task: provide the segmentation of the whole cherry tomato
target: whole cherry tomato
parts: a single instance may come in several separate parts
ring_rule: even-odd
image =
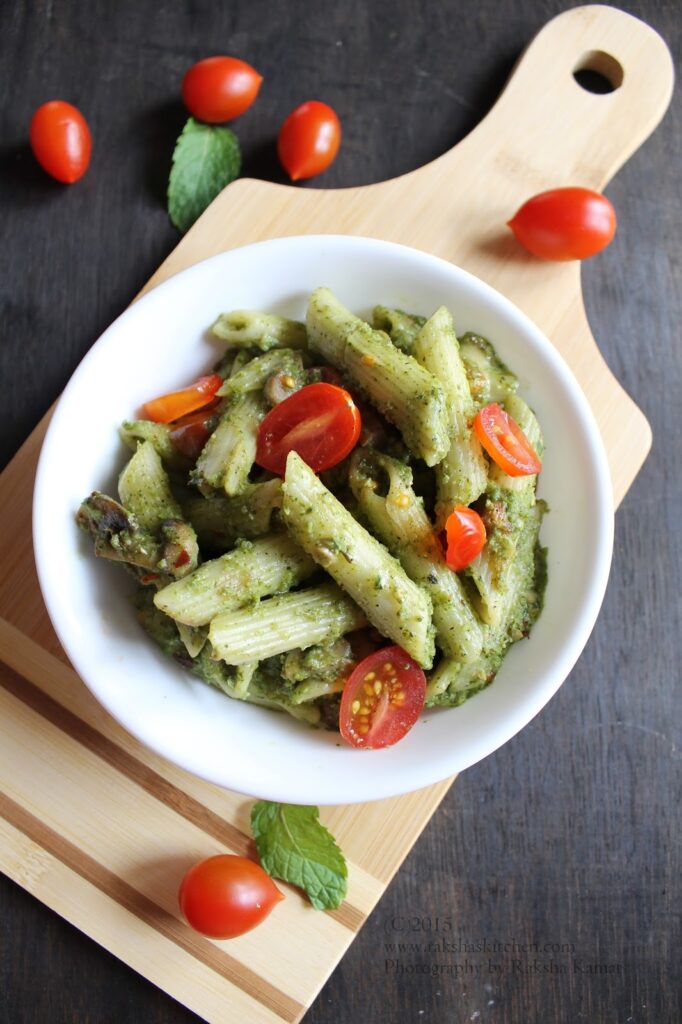
[[[228,854],[211,857],[198,863],[189,870],[183,879],[179,893],[180,908],[189,925],[202,934],[212,938],[225,939],[241,935],[260,924],[284,896],[261,866],[246,858]]]
[[[199,61],[186,72],[181,89],[183,101],[192,115],[200,121],[215,123],[229,121],[243,114],[256,100],[263,78],[249,63],[230,56],[215,56]]]
[[[458,572],[467,567],[481,553],[486,541],[486,532],[484,523],[476,511],[465,506],[460,505],[455,507],[447,519],[445,525],[447,541],[446,562],[454,570]]]
[[[345,684],[342,696],[339,725],[342,737],[351,745],[365,749],[378,749],[395,744],[413,727],[423,709],[426,690],[426,677],[420,666],[399,646],[390,646],[376,651],[365,658],[355,667]]]
[[[31,120],[29,132],[30,145],[37,160],[46,172],[62,183],[73,183],[83,176],[89,165],[92,146],[91,135],[86,121],[78,109],[65,101],[54,100],[41,105],[34,113]]]
[[[335,111],[327,104],[317,101],[307,101],[290,113],[283,123],[278,136],[278,157],[285,170],[293,181],[310,178],[323,172],[332,164],[338,152],[341,141],[341,124]]]
[[[605,196],[584,188],[568,187],[548,191],[537,195],[523,204],[508,224],[521,245],[537,257],[546,260],[560,261],[585,259],[604,249],[613,239],[616,229],[616,217],[614,208]]]
[[[541,462],[531,445],[528,439],[514,419],[496,403],[491,403],[478,411],[473,424],[474,430],[481,444],[496,464],[511,477],[538,474],[542,467]]]
[[[296,451],[312,470],[318,473],[335,465],[348,455],[359,439],[361,427],[360,414],[349,393],[337,385],[321,382],[305,386],[272,408],[260,424],[257,440],[256,463],[262,467],[283,476],[289,451]]]

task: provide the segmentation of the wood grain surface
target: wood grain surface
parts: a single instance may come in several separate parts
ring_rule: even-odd
[[[679,109],[676,104],[664,125],[608,189],[622,217],[613,248],[583,268],[584,289],[590,322],[611,368],[644,409],[654,428],[654,451],[618,516],[615,563],[604,610],[585,655],[560,693],[538,719],[501,751],[461,777],[361,935],[307,1016],[307,1021],[627,1021],[677,1021],[680,1017],[678,851],[679,755],[674,696],[679,650],[674,614],[680,547],[677,517],[680,425],[679,287]],[[236,126],[245,150],[246,170],[279,181],[271,143],[282,115],[302,99],[316,94],[336,104],[346,129],[343,154],[322,183],[331,187],[380,180],[414,168],[447,149],[483,116],[527,39],[562,6],[550,3],[417,5],[400,1],[370,5],[167,4],[7,4],[1,11],[0,59],[11,88],[4,91],[1,178],[3,187],[2,328],[3,455],[8,458],[58,392],[80,356],[175,244],[161,204],[169,153],[184,116],[173,91],[186,65],[198,57],[224,48],[254,61],[270,82],[255,110]],[[13,886],[2,883],[2,1020],[13,1021],[182,1021],[194,1018]],[[63,190],[40,175],[25,148],[25,127],[34,105],[59,94],[83,106],[98,140],[91,173],[75,189]],[[655,26],[678,53],[680,28],[675,4],[625,5]],[[611,969],[595,974],[584,970],[592,962]]]

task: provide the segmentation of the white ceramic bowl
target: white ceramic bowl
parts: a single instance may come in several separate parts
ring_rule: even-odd
[[[90,350],[72,377],[53,416],[39,461],[34,498],[35,556],[43,594],[53,625],[75,669],[105,708],[139,740],[180,766],[214,783],[246,794],[289,802],[333,804],[388,797],[426,786],[472,765],[504,743],[532,719],[564,681],[588,639],[603,598],[612,553],[613,513],[609,470],[597,426],[580,387],[552,345],[524,314],[486,284],[447,262],[415,250],[377,240],[340,236],[308,236],[272,240],[224,253],[192,267],[156,288],[121,315]],[[547,443],[539,491],[551,506],[541,533],[549,552],[545,608],[529,639],[514,645],[493,684],[459,708],[427,712],[402,742],[383,751],[359,751],[340,743],[337,734],[313,730],[281,714],[231,700],[198,680],[163,655],[139,627],[129,600],[132,582],[118,567],[94,558],[88,538],[77,529],[73,518],[81,500],[94,489],[112,492],[126,456],[116,430],[150,396],[181,386],[211,366],[222,348],[206,331],[220,312],[241,306],[302,318],[310,291],[322,284],[330,286],[350,309],[363,315],[377,302],[429,314],[441,303],[452,309],[458,331],[474,330],[490,338],[520,379],[520,391],[539,416]]]

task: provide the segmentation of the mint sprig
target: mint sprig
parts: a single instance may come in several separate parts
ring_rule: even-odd
[[[319,909],[334,909],[340,905],[347,892],[347,867],[345,859],[333,836],[319,821],[319,808],[312,806],[304,806],[258,801],[251,811],[251,827],[262,867],[273,877],[284,880],[305,890],[313,906]]]
[[[232,131],[228,128],[205,125],[189,117],[175,145],[168,187],[168,213],[173,224],[184,234],[224,187],[238,176],[241,165],[241,154],[238,140]]]

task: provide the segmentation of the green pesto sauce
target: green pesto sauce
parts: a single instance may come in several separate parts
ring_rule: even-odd
[[[351,392],[369,401],[369,391],[376,390],[380,437],[377,449],[403,461],[431,516],[435,505],[435,473],[423,460],[442,450],[443,434],[449,420],[442,386],[412,357],[415,341],[426,319],[403,310],[375,307],[372,325],[354,321],[335,334],[330,330],[329,364],[337,366]],[[201,493],[187,486],[188,460],[173,448],[168,427],[140,421],[123,424],[123,437],[133,449],[138,440],[149,440],[167,470],[183,473],[180,498],[185,524],[178,518],[175,504],[176,478],[171,474],[172,490],[158,483],[151,489],[148,479],[131,480],[129,503],[154,525],[154,533],[136,540],[138,555],[147,541],[151,554],[157,539],[176,540],[168,521],[195,527],[202,549],[199,562],[236,546],[248,556],[251,540],[283,527],[282,514],[273,497],[280,484],[254,466],[237,495],[225,497],[220,462],[216,470],[203,476],[201,459],[189,480],[201,485]],[[286,710],[326,728],[338,728],[339,694],[321,697],[297,707],[293,698],[295,687],[335,682],[355,663],[346,638],[297,650],[238,669],[214,658],[208,641],[195,658],[189,655],[174,621],[153,605],[154,586],[141,587],[136,599],[140,623],[165,653],[207,683],[227,693]],[[490,485],[475,507],[496,519],[488,529],[488,546],[493,556],[493,572],[515,558],[512,610],[503,629],[484,628],[484,650],[474,663],[459,666],[446,691],[432,700],[433,705],[456,706],[492,682],[511,644],[528,636],[543,607],[547,578],[547,552],[536,539],[545,505],[523,491]],[[305,327],[297,323],[290,340],[281,324],[271,318],[272,335],[237,353],[230,351],[219,367],[236,406],[241,407],[226,437],[232,447],[244,446],[267,408],[262,393],[267,377],[277,369],[291,373],[299,383],[323,376],[317,367],[327,361],[314,352],[293,352],[282,345],[303,346]],[[297,510],[308,521],[303,528],[326,552],[316,559],[323,568],[366,558],[352,521],[338,521],[335,494],[350,516],[361,518],[348,485],[348,459],[320,476],[328,492]],[[519,382],[488,340],[470,331],[459,340],[461,355],[476,407],[514,395]],[[395,599],[406,645],[429,618],[407,603],[392,574],[378,570],[370,575],[366,604],[377,609]],[[106,540],[127,562],[126,534],[118,531]],[[434,573],[427,600],[440,607],[451,598],[433,591],[438,578]],[[319,541],[319,516],[328,515],[332,537]],[[474,593],[474,581],[461,576],[465,591]],[[317,614],[303,610],[300,617],[316,623]],[[215,414],[225,416],[230,406],[227,398]],[[251,580],[245,567],[242,587],[247,591]],[[383,498],[387,491],[382,480],[376,494]],[[338,358],[330,351],[334,344],[342,351]],[[321,570],[316,579],[330,578]]]

